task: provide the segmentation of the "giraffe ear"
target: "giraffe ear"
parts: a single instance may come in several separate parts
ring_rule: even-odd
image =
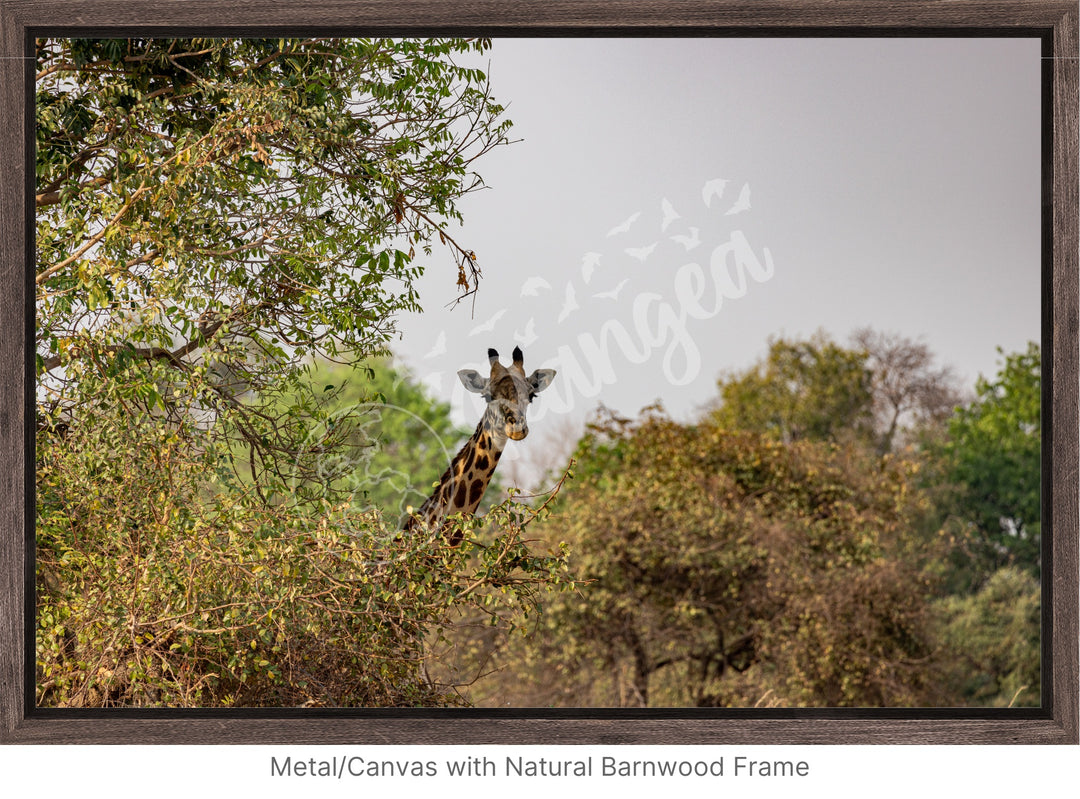
[[[469,369],[465,369],[458,372],[459,378],[466,389],[471,392],[482,394],[486,393],[488,381],[476,371]]]
[[[552,369],[537,369],[528,379],[534,393],[538,393],[548,387],[556,374],[556,370]]]

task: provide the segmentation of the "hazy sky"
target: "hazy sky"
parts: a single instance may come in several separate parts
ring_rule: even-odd
[[[518,142],[477,162],[489,188],[465,200],[466,225],[454,237],[477,253],[484,276],[476,302],[445,308],[455,295],[453,257],[436,248],[420,286],[425,313],[401,318],[394,349],[439,398],[452,400],[460,422],[472,426],[480,416],[480,401],[464,394],[454,374],[461,368],[486,369],[486,349],[495,346],[507,361],[516,342],[526,351],[526,368],[553,367],[560,373],[530,411],[531,436],[506,455],[526,458],[560,419],[581,419],[601,402],[629,416],[657,399],[677,418],[688,418],[715,395],[718,375],[750,364],[765,354],[769,336],[806,337],[821,328],[842,342],[860,325],[921,339],[968,381],[997,371],[997,345],[1014,352],[1040,336],[1040,45],[1036,39],[781,39],[497,40],[489,58],[493,92],[507,106]]]

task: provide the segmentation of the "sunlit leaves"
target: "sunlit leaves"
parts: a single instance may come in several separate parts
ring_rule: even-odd
[[[39,575],[39,699],[50,704],[454,704],[458,698],[423,677],[427,631],[447,622],[455,597],[498,608],[513,565],[473,572],[471,545],[451,551],[437,538],[402,540],[384,520],[292,489],[310,479],[344,438],[330,423],[329,398],[302,379],[315,357],[341,355],[356,360],[381,349],[394,333],[395,313],[418,308],[414,285],[436,240],[461,253],[446,227],[461,218],[456,202],[480,182],[474,162],[506,139],[507,126],[480,70],[457,65],[489,44],[467,40],[135,39],[36,41],[36,258]],[[518,591],[515,607],[528,607],[526,592]],[[330,432],[312,441],[319,424]]]
[[[376,513],[327,504],[302,514],[290,503],[266,503],[181,431],[166,431],[150,415],[116,412],[101,413],[85,425],[50,432],[66,444],[43,449],[38,467],[38,702],[49,706],[154,705],[177,706],[293,705],[429,706],[461,703],[452,684],[433,682],[427,674],[441,653],[429,649],[429,637],[473,611],[504,632],[529,621],[548,588],[567,584],[565,553],[535,554],[521,535],[534,512],[505,502],[491,512],[497,532],[487,534],[478,519],[461,520],[465,542],[451,549],[440,534],[402,535]]]
[[[68,362],[53,346],[59,338],[82,339],[79,355],[134,339],[178,353],[186,364],[213,357],[245,376],[246,386],[269,391],[283,353],[294,368],[309,354],[375,350],[392,335],[394,313],[417,308],[413,282],[422,269],[413,249],[391,246],[392,241],[446,240],[445,222],[460,218],[454,202],[478,182],[472,162],[505,139],[506,124],[480,70],[456,65],[455,57],[484,49],[484,43],[454,40],[161,40],[39,40],[37,89],[39,354],[54,387],[63,380]],[[251,339],[268,330],[284,345],[268,365],[255,348],[224,359],[225,341]],[[69,409],[81,403],[70,385],[53,403]],[[186,380],[187,401],[207,401],[205,389]],[[227,400],[212,412],[231,413]]]
[[[533,697],[560,704],[681,705],[751,705],[766,695],[784,705],[911,705],[935,695],[928,670],[911,665],[932,652],[928,629],[929,594],[917,560],[903,561],[896,545],[912,535],[907,525],[914,504],[905,463],[881,463],[856,446],[807,441],[785,443],[769,435],[725,430],[711,421],[693,425],[679,424],[654,408],[635,421],[603,417],[579,444],[577,475],[551,519],[539,529],[547,540],[568,542],[575,575],[586,583],[579,594],[552,600],[531,647],[520,648],[511,668],[536,680]]]

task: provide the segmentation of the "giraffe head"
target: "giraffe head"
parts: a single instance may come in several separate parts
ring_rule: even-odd
[[[523,366],[523,354],[520,348],[514,347],[512,365],[506,368],[499,361],[498,351],[491,349],[487,350],[491,369],[489,377],[485,378],[475,370],[460,370],[458,375],[467,390],[481,394],[488,403],[488,413],[493,415],[492,427],[495,434],[503,433],[509,438],[516,441],[524,439],[528,435],[527,414],[528,406],[537,393],[544,390],[550,384],[556,373],[554,369],[538,369],[526,377]]]

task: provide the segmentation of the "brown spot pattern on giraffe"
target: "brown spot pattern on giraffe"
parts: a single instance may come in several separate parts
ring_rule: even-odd
[[[487,394],[488,407],[475,432],[454,458],[432,494],[420,509],[420,522],[437,527],[453,547],[460,542],[462,535],[451,531],[443,516],[460,512],[475,513],[500,459],[506,438],[501,432],[503,421],[514,425],[519,414],[524,422],[525,402],[546,387],[554,376],[554,370],[539,370],[527,379],[523,370],[523,356],[519,348],[515,348],[513,366],[509,370],[498,362],[498,353],[493,349],[487,350],[492,372],[483,389],[483,378],[472,370],[464,370],[458,374],[468,390]],[[414,517],[407,522],[407,529],[418,524]],[[499,430],[499,447],[495,448],[495,429]],[[529,391],[527,398],[522,391]]]
[[[473,481],[470,491],[470,505],[474,507],[478,505],[486,487],[484,483],[480,478]]]

